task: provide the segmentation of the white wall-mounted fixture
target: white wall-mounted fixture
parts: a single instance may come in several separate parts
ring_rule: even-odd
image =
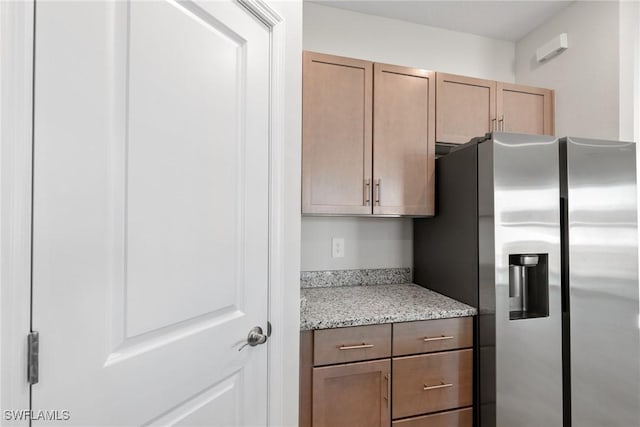
[[[332,257],[335,258],[343,258],[345,253],[344,242],[344,238],[341,238],[335,237],[333,238],[332,239]]]
[[[567,33],[562,33],[557,36],[536,50],[536,56],[538,62],[542,62],[546,61],[551,58],[554,57],[568,48],[568,42]]]

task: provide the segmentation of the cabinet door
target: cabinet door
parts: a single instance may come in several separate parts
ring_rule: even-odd
[[[436,141],[450,143],[467,143],[472,137],[482,136],[488,132],[495,130],[496,120],[496,81],[486,80],[442,73],[437,73],[437,104]]]
[[[497,83],[498,92],[497,109],[499,130],[507,132],[543,135],[551,135],[555,134],[554,123],[553,101],[554,94],[552,90],[505,83]]]
[[[372,94],[372,63],[353,59],[310,52],[303,52],[303,116],[302,185],[302,212],[321,214],[371,214]]]
[[[374,200],[373,213],[384,215],[433,215],[434,211],[435,98],[435,73],[431,71],[375,63],[374,68],[374,85],[375,89],[374,104]]]
[[[313,427],[374,427],[381,426],[388,427],[390,423],[390,360],[385,360],[356,363],[317,368],[313,369]]]

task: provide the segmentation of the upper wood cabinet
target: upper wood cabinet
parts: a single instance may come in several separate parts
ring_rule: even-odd
[[[322,214],[371,214],[372,125],[372,111],[373,63],[365,61],[310,52],[303,52],[303,85],[302,212]]]
[[[435,73],[425,70],[382,64],[310,52],[303,52],[303,111],[302,214],[393,215],[429,216],[434,214],[435,102]]]
[[[384,215],[434,215],[435,105],[435,73],[431,71],[376,63],[374,67],[373,170],[374,198],[373,213]]]
[[[494,131],[536,134],[553,134],[553,91],[413,68],[378,63],[312,52],[303,52],[302,214],[405,216],[434,216],[435,142],[466,143],[472,138]]]
[[[437,73],[436,141],[450,143],[466,143],[472,138],[494,131],[501,131],[517,133],[553,135],[555,131],[554,124],[553,90],[551,90],[441,73]]]
[[[497,112],[499,127],[501,131],[517,133],[553,135],[555,133],[553,115],[553,90],[505,83],[497,83],[497,89],[498,95]]]
[[[437,73],[436,138],[437,142],[465,143],[475,136],[481,136],[495,129],[496,119],[496,81],[486,80],[443,73]]]

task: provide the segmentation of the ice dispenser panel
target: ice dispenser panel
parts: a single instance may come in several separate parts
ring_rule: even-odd
[[[548,254],[510,254],[509,259],[509,312],[510,320],[544,317],[548,317],[549,313],[548,278]]]

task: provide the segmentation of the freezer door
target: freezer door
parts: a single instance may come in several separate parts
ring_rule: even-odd
[[[634,143],[590,140],[570,137],[561,141],[561,148],[566,158],[564,193],[567,202],[570,329],[571,414],[573,426],[588,427],[619,427],[640,426],[640,347],[638,323],[638,266],[636,156]]]
[[[495,133],[492,140],[479,144],[478,169],[480,288],[480,414],[482,427],[561,427],[563,422],[562,397],[562,326],[560,272],[559,157],[558,140],[554,137]],[[491,348],[490,329],[487,324],[495,321],[495,348]]]

